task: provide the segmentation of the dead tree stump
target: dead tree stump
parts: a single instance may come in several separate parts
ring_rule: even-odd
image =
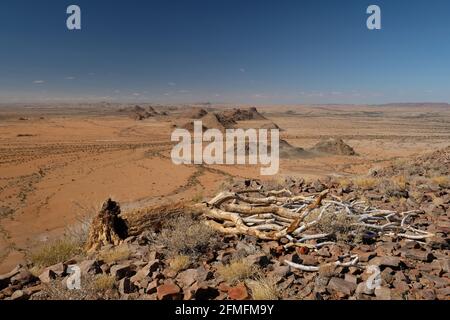
[[[108,199],[103,205],[98,215],[93,220],[86,245],[87,251],[97,250],[103,246],[110,244],[117,245],[127,237],[128,229],[124,220],[120,216],[121,210],[118,203],[110,199]]]

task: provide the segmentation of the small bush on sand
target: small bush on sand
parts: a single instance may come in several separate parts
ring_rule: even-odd
[[[277,286],[277,282],[275,278],[271,276],[258,275],[254,280],[247,280],[246,282],[247,286],[251,289],[251,293],[253,300],[278,300],[280,297],[280,292]]]
[[[239,281],[248,279],[256,272],[255,268],[247,261],[249,260],[241,259],[239,260],[233,260],[228,264],[222,264],[217,267],[217,271],[221,278],[227,282],[233,284]]]
[[[169,257],[174,257],[178,255],[187,255],[194,259],[200,257],[201,255],[209,250],[213,250],[217,244],[217,235],[214,230],[197,219],[190,215],[183,215],[168,220],[164,225],[160,233],[156,238],[156,241],[164,246]]]

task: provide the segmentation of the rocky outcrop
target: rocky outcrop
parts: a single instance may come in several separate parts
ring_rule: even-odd
[[[337,139],[331,138],[326,140],[322,140],[309,150],[314,152],[335,155],[339,155],[352,156],[357,155],[353,148],[347,144],[341,139]]]

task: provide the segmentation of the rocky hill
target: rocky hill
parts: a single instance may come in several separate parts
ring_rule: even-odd
[[[236,181],[213,198],[200,203],[171,203],[122,213],[118,203],[108,199],[90,225],[89,232],[76,248],[71,247],[74,240],[63,239],[31,255],[29,265],[19,266],[8,274],[0,275],[0,299],[148,299],[152,300],[179,299],[237,299],[351,299],[448,300],[450,296],[450,257],[449,253],[450,209],[450,183],[441,176],[420,177],[395,175],[403,172],[395,168],[352,179],[340,179],[330,178],[306,182],[289,178],[282,182]],[[70,277],[69,265],[78,265],[81,271],[81,290],[67,290],[67,281]],[[442,149],[436,154],[411,160],[417,164],[430,162],[430,171],[436,156],[440,156],[445,171],[447,151]]]

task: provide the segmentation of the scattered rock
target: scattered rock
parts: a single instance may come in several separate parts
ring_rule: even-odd
[[[48,268],[46,268],[41,274],[39,277],[40,281],[43,283],[49,283],[53,280],[57,278],[57,276],[55,272]]]
[[[102,265],[98,261],[94,259],[89,259],[91,260],[85,260],[80,263],[79,264],[80,269],[82,274],[89,274],[94,275],[99,273],[103,270],[99,267]]]
[[[346,296],[351,296],[355,291],[357,286],[354,283],[346,281],[340,278],[334,277],[329,281],[328,286],[327,288],[332,292],[341,293],[342,293]]]
[[[21,269],[19,273],[14,276],[10,279],[10,282],[12,285],[21,284],[22,286],[32,282],[36,281],[37,279],[31,272],[25,269]]]
[[[197,270],[195,269],[188,269],[178,274],[177,278],[177,282],[183,287],[188,287],[192,285],[196,280],[197,276]]]
[[[398,268],[401,262],[401,259],[397,257],[389,256],[384,256],[382,257],[376,257],[372,259],[369,261],[369,265],[384,266]]]
[[[110,269],[110,274],[117,280],[119,280],[125,277],[130,277],[134,275],[134,271],[133,267],[129,264],[121,264],[117,265],[113,265]]]
[[[375,295],[378,301],[379,300],[391,300],[391,291],[389,288],[385,287],[377,287],[375,290]]]
[[[124,278],[122,278],[119,282],[119,291],[122,295],[127,294],[129,294],[135,292],[137,289],[135,285],[131,282],[130,278],[126,277]]]
[[[434,258],[433,254],[431,252],[417,249],[411,249],[404,252],[404,257],[411,259],[427,262],[431,262]]]
[[[157,291],[157,296],[159,300],[176,300],[181,298],[180,291],[181,293],[181,288],[172,282],[170,282],[165,284],[158,286]]]
[[[247,288],[244,283],[239,283],[239,284],[235,286],[230,288],[228,291],[228,297],[233,300],[245,300],[249,298],[249,296]]]
[[[30,297],[25,292],[21,290],[16,290],[11,296],[11,300],[26,300]]]

